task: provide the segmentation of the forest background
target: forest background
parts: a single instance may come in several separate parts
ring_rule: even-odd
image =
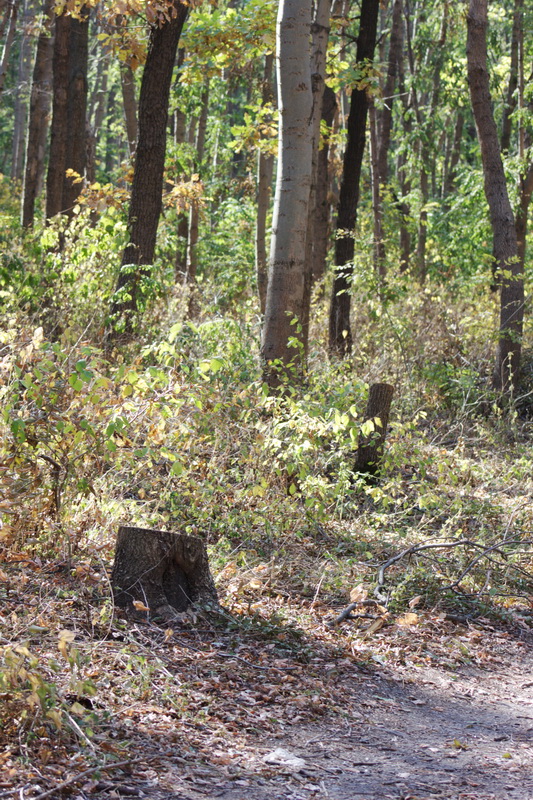
[[[183,4],[176,2],[44,2],[4,0],[0,4],[2,51],[0,62],[0,238],[2,474],[0,592],[4,602],[2,680],[11,716],[34,731],[37,717],[90,749],[99,722],[71,697],[101,694],[93,649],[73,648],[74,637],[95,641],[125,629],[115,615],[108,573],[119,523],[205,536],[220,598],[240,632],[247,625],[285,652],[298,652],[297,631],[317,631],[327,642],[342,634],[328,624],[348,602],[364,613],[342,631],[343,644],[357,659],[392,659],[428,648],[434,619],[476,620],[530,629],[533,357],[527,224],[532,187],[532,10],[521,1],[464,3],[398,0],[307,5],[256,0]],[[307,101],[291,155],[282,157],[298,102],[289,80],[303,81]],[[390,420],[366,410],[370,385],[389,386]],[[361,467],[361,451],[387,434],[376,465]],[[468,658],[455,641],[434,650],[439,660]],[[299,33],[301,39],[283,43],[283,30]]]

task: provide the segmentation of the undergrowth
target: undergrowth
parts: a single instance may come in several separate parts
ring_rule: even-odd
[[[114,614],[109,573],[119,523],[197,533],[206,538],[221,601],[229,615],[225,632],[208,630],[235,654],[244,642],[260,641],[267,654],[312,661],[315,644],[322,641],[336,656],[349,651],[360,661],[386,658],[407,628],[418,653],[428,628],[449,615],[460,621],[487,620],[519,630],[531,629],[533,492],[529,354],[525,352],[523,381],[516,396],[503,405],[489,386],[496,309],[484,283],[471,277],[452,292],[436,282],[419,288],[409,277],[390,275],[387,296],[379,297],[369,265],[358,266],[354,356],[340,364],[326,359],[326,290],[314,292],[309,368],[304,384],[284,399],[270,397],[262,384],[258,351],[259,319],[249,279],[234,287],[234,273],[250,254],[244,244],[225,273],[221,254],[225,238],[215,239],[216,277],[202,274],[199,287],[211,301],[192,319],[186,317],[187,299],[178,287],[169,292],[170,273],[162,262],[140,341],[111,352],[103,347],[106,310],[124,229],[120,209],[102,215],[92,230],[84,217],[72,228],[62,257],[42,254],[51,247],[54,230],[19,236],[4,259],[0,280],[4,306],[0,347],[2,569],[0,593],[10,612],[1,620],[3,721],[15,719],[29,743],[57,733],[90,749],[107,733],[109,703],[154,701],[184,716],[205,706],[186,685],[177,691],[164,659],[155,658]],[[394,383],[395,395],[380,480],[368,485],[353,470],[369,385],[378,379]],[[123,688],[104,675],[114,658],[128,678]],[[335,617],[352,601],[355,611],[335,627]],[[390,564],[379,581],[379,568],[404,550],[406,555]],[[418,549],[429,543],[453,546]]]

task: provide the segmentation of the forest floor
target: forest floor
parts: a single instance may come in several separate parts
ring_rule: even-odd
[[[439,798],[468,800],[533,799],[533,638],[525,626],[499,626],[485,617],[459,625],[433,610],[420,610],[359,633],[350,619],[334,627],[329,624],[339,610],[288,596],[257,595],[251,608],[234,611],[225,628],[214,627],[205,619],[182,619],[182,625],[169,628],[104,618],[103,605],[89,585],[100,577],[96,572],[81,574],[12,553],[0,573],[3,597],[0,634],[8,666],[0,699],[0,797],[39,798],[189,800],[214,797],[229,800],[366,800]]]

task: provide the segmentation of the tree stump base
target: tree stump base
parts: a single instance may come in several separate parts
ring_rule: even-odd
[[[373,425],[372,431],[365,434],[361,433],[359,437],[355,468],[355,472],[362,476],[367,483],[375,483],[379,476],[389,418],[390,410],[394,389],[392,385],[385,383],[377,383],[370,386],[368,401],[363,422],[372,421]]]
[[[200,537],[164,531],[121,526],[118,531],[114,564],[111,579],[115,605],[134,615],[141,611],[145,617],[146,613],[151,617],[161,617],[166,620],[177,619],[179,614],[188,610],[191,606],[219,608],[217,593],[210,571],[205,543]]]

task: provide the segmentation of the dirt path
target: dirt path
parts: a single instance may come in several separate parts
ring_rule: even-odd
[[[333,678],[344,705],[312,721],[299,721],[296,713],[264,736],[256,725],[252,733],[236,730],[234,742],[219,740],[210,746],[187,751],[177,746],[161,751],[161,738],[142,734],[133,749],[154,758],[153,767],[140,773],[134,769],[126,781],[116,778],[108,793],[102,784],[96,788],[96,796],[113,798],[136,795],[154,800],[199,800],[214,797],[230,800],[312,800],[319,797],[340,800],[420,800],[439,797],[448,800],[532,800],[533,794],[533,663],[531,646],[511,640],[499,642],[499,656],[486,668],[463,667],[453,672],[428,666],[411,665],[367,671],[344,666]]]

